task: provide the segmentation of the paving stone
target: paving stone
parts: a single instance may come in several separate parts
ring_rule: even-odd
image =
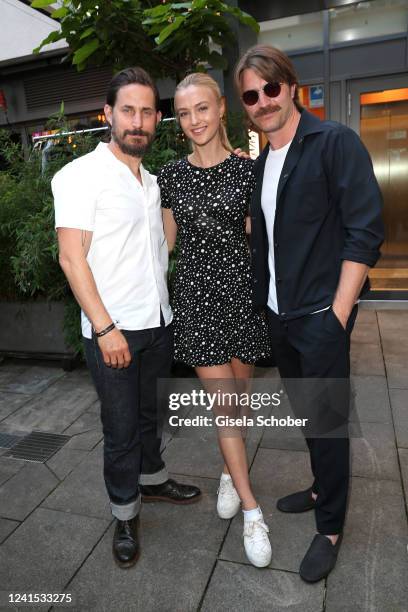
[[[272,448],[285,450],[298,451],[307,451],[307,445],[303,436],[294,437],[284,436],[278,433],[272,428],[268,428],[264,433],[261,443],[261,448]]]
[[[407,507],[408,512],[408,449],[399,449],[398,452],[400,461],[402,477],[404,491],[405,495],[405,499]]]
[[[63,511],[69,513],[73,513],[100,518],[109,519],[111,516],[108,497],[106,492],[103,478],[102,453],[102,448],[98,447],[85,459],[78,465],[73,470],[43,503],[43,507]]]
[[[96,391],[86,383],[81,384],[77,382],[74,386],[71,379],[67,377],[57,382],[27,403],[19,410],[3,421],[4,424],[26,431],[36,430],[60,433],[72,424],[96,399]]]
[[[9,520],[9,519],[0,518],[0,545],[17,527],[21,524],[17,521]]]
[[[377,326],[377,312],[374,310],[368,309],[363,305],[361,304],[358,310],[356,321],[356,325],[361,323],[365,324],[366,323],[372,324]]]
[[[360,343],[352,341],[351,346],[350,358],[351,360],[351,371],[352,375],[364,376],[365,375],[374,376],[384,376],[385,374],[382,352],[380,346],[374,343]]]
[[[28,395],[20,394],[8,393],[0,391],[0,420],[1,421],[13,413],[22,406],[30,400],[32,396]],[[0,427],[0,431],[2,431],[2,424],[0,421]]]
[[[399,474],[397,454],[395,443],[394,433],[392,425],[375,423],[367,423],[361,422],[362,438],[351,438],[352,475],[370,478],[382,479],[399,480]]]
[[[64,429],[64,434],[72,436],[77,434],[82,433],[88,432],[93,430],[102,431],[101,421],[99,412],[92,410],[87,410],[80,415],[65,431]]]
[[[381,310],[377,312],[378,322],[381,330],[390,330],[394,329],[401,332],[401,330],[408,330],[408,311],[404,310]]]
[[[99,519],[72,515],[42,508],[38,508],[3,544],[0,548],[0,583],[7,586],[10,591],[20,592],[55,593],[60,592],[74,573],[79,567],[108,526],[110,522]]]
[[[407,525],[400,483],[359,478],[353,478],[352,482],[349,508],[343,541],[336,566],[327,581],[326,609],[330,612],[359,611],[404,612],[407,608],[408,594]]]
[[[268,610],[275,612],[283,612],[288,610],[295,612],[316,612],[323,609],[324,589],[324,584],[308,585],[302,582],[299,577],[295,574],[273,570],[260,570],[256,568],[223,561],[219,561],[213,574],[201,608],[202,612],[223,612],[227,610],[236,610],[240,612],[264,612]]]
[[[381,341],[379,331],[377,324],[373,324],[372,322],[364,323],[361,322],[356,324],[353,330],[351,338],[353,343],[360,343],[365,344],[369,343],[379,345]]]
[[[0,385],[3,391],[16,393],[31,394],[36,394],[41,393],[48,387],[67,374],[61,368],[57,367],[41,366],[34,365],[25,367],[21,370],[17,369],[10,372],[11,376],[7,379],[7,375],[3,383],[0,378]]]
[[[270,534],[273,551],[271,567],[277,569],[297,572],[301,561],[315,533],[315,522],[313,511],[296,515],[283,513],[276,509],[276,502],[280,497],[308,487],[312,481],[309,465],[309,458],[308,453],[296,451],[288,451],[262,448],[258,450],[250,475],[254,494],[262,510],[266,522],[270,529]],[[240,563],[249,564],[244,551],[242,536],[243,522],[242,516],[240,512],[233,520],[220,554],[220,558]]]
[[[272,547],[272,560],[269,567],[275,569],[294,572],[298,572],[300,564],[307,549],[316,532],[314,512],[308,512],[295,515],[281,512],[277,510],[276,503],[279,496],[265,495],[259,495],[255,485],[254,490],[256,499],[262,510],[264,519],[270,530],[269,534]],[[233,520],[219,556],[223,559],[237,563],[250,565],[244,551],[243,538],[243,518],[240,511]],[[287,492],[295,492],[294,489]]]
[[[28,463],[0,487],[0,512],[2,517],[18,520],[24,520],[44,499],[56,486],[59,482],[56,478],[45,465],[36,463]]]
[[[384,356],[386,366],[387,378],[389,388],[397,388],[408,389],[408,376],[407,372],[408,352],[406,354],[398,353],[385,353]]]
[[[202,477],[219,479],[223,466],[223,460],[215,436],[209,434],[205,437],[200,438],[173,438],[168,444],[163,454],[164,460],[168,469],[178,474],[195,475]],[[251,464],[257,448],[257,442],[247,442],[248,463]]]
[[[27,365],[17,365],[13,363],[9,363],[5,362],[0,365],[0,389],[10,384],[15,382],[22,373],[27,369]]]
[[[66,447],[73,449],[80,450],[90,450],[94,449],[103,438],[103,434],[102,431],[96,430],[92,430],[82,433],[76,434],[66,443]]]
[[[26,464],[22,461],[12,459],[3,457],[0,457],[0,486],[8,480],[23,468]],[[1,514],[1,508],[0,511]]]
[[[387,382],[385,376],[353,376],[351,382],[353,397],[350,419],[368,422],[391,423],[392,418],[388,394]]]
[[[275,499],[302,489],[305,489],[312,484],[312,477],[310,466],[309,453],[307,452],[260,448],[258,451],[250,472],[251,482],[256,496],[263,496]]]
[[[200,486],[203,492],[203,498],[196,504],[181,506],[159,503],[152,503],[142,506],[140,532],[141,556],[136,566],[126,572],[118,568],[113,560],[111,550],[114,526],[103,537],[67,588],[75,597],[78,603],[73,611],[93,610],[110,612],[116,610],[127,612],[196,612],[227,527],[226,523],[216,518],[215,511],[217,481],[208,479],[191,478],[182,480]]]
[[[408,448],[408,389],[390,389],[390,396],[396,436],[397,446],[400,447]]]
[[[48,461],[45,463],[60,480],[64,479],[76,466],[88,456],[88,452],[83,450],[77,450],[64,446]]]

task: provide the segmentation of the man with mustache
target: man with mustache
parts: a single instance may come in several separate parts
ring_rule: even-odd
[[[160,413],[156,396],[158,378],[169,378],[172,359],[172,314],[169,304],[167,286],[168,252],[163,230],[159,189],[155,178],[140,163],[154,137],[156,126],[161,118],[157,88],[150,76],[141,68],[128,68],[118,73],[110,82],[104,111],[111,128],[110,144],[100,143],[94,151],[68,164],[54,176],[52,183],[55,205],[55,225],[58,231],[59,261],[82,311],[82,330],[87,361],[101,402],[101,415],[104,437],[104,477],[116,526],[113,539],[113,557],[120,567],[131,567],[139,558],[138,521],[141,501],[163,501],[179,504],[193,503],[202,495],[197,487],[180,484],[169,478],[160,451]]]
[[[300,566],[300,575],[306,582],[315,582],[327,576],[335,565],[345,518],[349,479],[349,443],[347,426],[350,395],[350,337],[357,313],[357,300],[366,287],[368,269],[378,261],[384,232],[381,216],[382,200],[369,155],[357,135],[347,127],[331,121],[321,121],[301,107],[298,94],[298,80],[290,59],[278,49],[265,45],[259,45],[248,50],[236,65],[235,78],[244,108],[254,126],[265,133],[269,141],[256,163],[257,184],[251,202],[253,288],[255,305],[266,309],[274,355],[294,410],[309,418],[312,424],[306,433],[313,477],[313,484],[307,489],[279,499],[277,505],[279,511],[297,513],[314,509],[317,532]]]

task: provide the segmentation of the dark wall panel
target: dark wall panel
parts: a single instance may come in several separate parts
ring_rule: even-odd
[[[299,78],[301,82],[308,82],[311,80],[323,80],[324,74],[324,61],[323,52],[318,52],[314,53],[310,53],[301,55],[294,55],[290,57],[294,65]]]
[[[259,21],[265,21],[299,14],[303,14],[352,4],[357,4],[359,0],[278,0],[268,1],[240,0],[238,4],[241,9],[251,14]]]
[[[330,73],[332,79],[343,76],[362,75],[368,75],[371,73],[376,73],[393,71],[404,70],[406,67],[405,63],[406,59],[406,39],[397,39],[363,45],[342,47],[330,50]]]

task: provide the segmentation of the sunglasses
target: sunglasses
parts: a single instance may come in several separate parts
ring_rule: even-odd
[[[241,97],[245,105],[252,106],[256,104],[259,100],[259,92],[263,91],[266,96],[270,98],[276,98],[281,92],[281,83],[277,82],[268,82],[262,87],[258,90],[248,90],[244,92]]]

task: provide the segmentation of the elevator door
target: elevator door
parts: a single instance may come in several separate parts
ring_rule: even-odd
[[[384,203],[385,240],[382,249],[382,255],[376,267],[369,272],[373,292],[386,291],[391,293],[398,291],[408,291],[408,75],[400,77],[392,77],[380,80],[372,79],[352,82],[349,88],[349,114],[350,126],[360,135],[372,158],[375,173],[383,195]]]

